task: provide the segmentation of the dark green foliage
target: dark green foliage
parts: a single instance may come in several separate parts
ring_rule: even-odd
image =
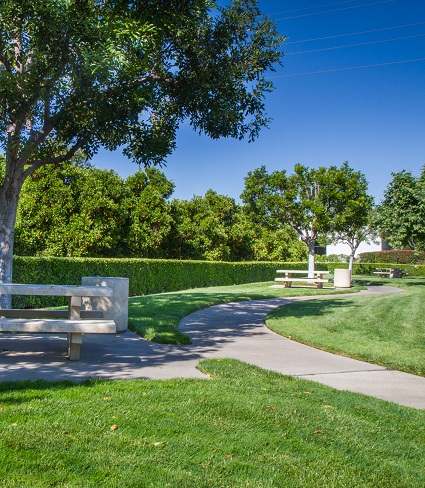
[[[21,195],[16,226],[15,254],[32,256],[37,255],[60,256],[119,256],[125,253],[126,232],[129,210],[129,205],[123,205],[130,193],[121,177],[113,171],[101,170],[94,167],[64,163],[60,165],[43,167],[26,180]]]
[[[230,261],[237,252],[238,245],[235,226],[238,221],[239,208],[233,198],[218,194],[212,190],[208,190],[204,196],[194,196],[190,201],[184,200],[172,200],[171,211],[173,218],[172,232],[170,234],[168,244],[168,257],[180,259],[192,259],[223,260]],[[241,237],[242,241],[246,236],[246,232]],[[232,250],[232,243],[235,248],[234,254]]]
[[[394,248],[401,249],[405,248],[419,250],[425,250],[425,166],[424,166],[419,177],[415,177],[410,171],[403,171],[392,174],[393,178],[389,184],[384,194],[384,200],[377,208],[375,220],[381,236]]]
[[[125,183],[129,194],[128,198],[122,202],[123,213],[128,212],[129,218],[128,228],[122,238],[125,243],[126,254],[135,257],[149,257],[153,258],[168,257],[167,249],[164,243],[170,234],[173,220],[168,200],[174,189],[174,184],[166,178],[165,174],[152,166],[144,171],[139,171],[128,178]]]
[[[410,264],[425,264],[425,251],[401,250],[389,250],[387,251],[383,251],[367,252],[359,254],[360,262],[363,263],[374,263],[378,262],[385,263]]]
[[[287,225],[272,229],[253,223],[234,199],[209,190],[202,196],[195,196],[190,201],[178,200],[169,201],[175,187],[163,172],[154,167],[139,171],[124,180],[114,171],[101,170],[89,165],[63,163],[59,165],[43,167],[26,180],[21,195],[16,226],[15,255],[27,256],[88,257],[121,257],[187,259],[219,261],[280,261],[301,260],[306,257],[306,246],[297,239],[296,232]]]

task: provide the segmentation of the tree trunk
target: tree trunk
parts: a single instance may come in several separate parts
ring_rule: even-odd
[[[308,257],[308,277],[313,278],[314,276],[313,271],[314,273],[315,267],[315,239],[309,239],[307,244],[309,252]]]
[[[354,255],[355,251],[354,251],[350,254],[349,259],[349,265],[348,269],[352,272],[353,267]]]
[[[15,181],[11,184],[7,184],[13,179],[6,178],[0,190],[0,283],[12,283],[12,277],[13,250],[15,225],[19,196],[22,185],[22,181]],[[11,308],[11,297],[8,295],[0,295],[0,308]]]

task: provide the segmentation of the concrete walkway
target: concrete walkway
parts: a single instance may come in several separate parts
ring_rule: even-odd
[[[192,338],[192,344],[188,346],[163,345],[149,342],[129,331],[111,336],[86,335],[81,350],[81,360],[70,362],[65,357],[66,341],[63,335],[2,335],[0,345],[0,381],[32,379],[60,380],[65,379],[79,381],[88,378],[121,379],[167,379],[179,377],[207,378],[195,368],[200,360],[206,358],[233,358],[284,374],[305,378],[339,389],[362,393],[416,408],[425,409],[425,378],[387,369],[368,363],[324,352],[298,343],[275,334],[264,326],[265,317],[272,309],[290,302],[316,299],[320,297],[310,297],[282,298],[218,305],[194,313],[184,318],[180,324],[181,330]],[[385,287],[371,287],[361,294],[401,292],[399,288]],[[350,295],[341,295],[337,297],[350,299]]]

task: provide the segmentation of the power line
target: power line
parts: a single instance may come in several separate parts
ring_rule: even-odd
[[[277,12],[265,14],[268,16],[285,14],[300,11],[311,10],[326,7],[338,5],[347,3],[351,3],[358,0],[344,0],[346,1],[337,2],[329,4],[325,4],[319,5],[312,7],[307,7]]]
[[[329,36],[318,38],[307,39],[295,41],[285,42],[285,46],[286,45],[309,42],[333,39],[337,38],[364,34],[396,29],[416,26],[425,24],[425,22],[420,22],[416,23],[397,26],[382,28],[364,31],[360,31],[351,33],[347,33],[338,35]]]
[[[388,3],[393,2],[398,0],[382,0],[382,1],[371,3],[354,6],[330,10],[311,13],[282,18],[276,19],[273,20],[278,21],[294,19],[309,16],[324,14],[336,12],[346,10],[358,8],[371,6]]]
[[[363,46],[373,44],[389,42],[403,40],[411,39],[425,36],[425,34],[418,34],[418,35],[403,37],[372,41],[341,46],[337,46],[310,50],[305,51],[285,53],[286,56],[291,55],[314,53],[325,51],[355,47]]]
[[[418,58],[409,60],[405,60],[389,62],[373,64],[340,68],[310,72],[298,73],[268,77],[270,79],[282,78],[300,76],[304,76],[318,74],[335,72],[359,69],[364,69],[374,67],[378,67],[390,65],[394,65],[406,63],[411,63],[421,61],[425,61],[425,57],[423,58]]]

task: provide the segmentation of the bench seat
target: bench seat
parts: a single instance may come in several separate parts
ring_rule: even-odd
[[[70,316],[68,310],[27,309],[0,309],[0,317],[9,318],[17,318],[34,319],[49,318],[66,319]],[[104,312],[101,310],[80,310],[80,315],[82,319],[99,319],[104,318]]]
[[[323,283],[328,283],[329,281],[328,279],[318,278],[312,278],[304,277],[306,278],[299,277],[295,277],[297,278],[275,278],[276,283],[277,282],[284,282],[286,287],[290,287],[292,282],[300,282],[313,283],[317,285],[317,288],[321,288],[323,287]]]
[[[329,280],[328,279],[318,278],[312,278],[304,277],[306,278],[298,277],[291,278],[293,277],[289,278],[275,278],[275,281],[291,281],[291,282],[295,281],[299,281],[318,282],[329,282]]]
[[[82,334],[107,334],[116,333],[116,325],[113,320],[97,319],[68,320],[59,319],[9,318],[0,318],[0,332],[7,333],[57,333],[61,334],[66,333],[68,336],[68,356],[70,360],[80,360],[80,348],[82,341]]]

